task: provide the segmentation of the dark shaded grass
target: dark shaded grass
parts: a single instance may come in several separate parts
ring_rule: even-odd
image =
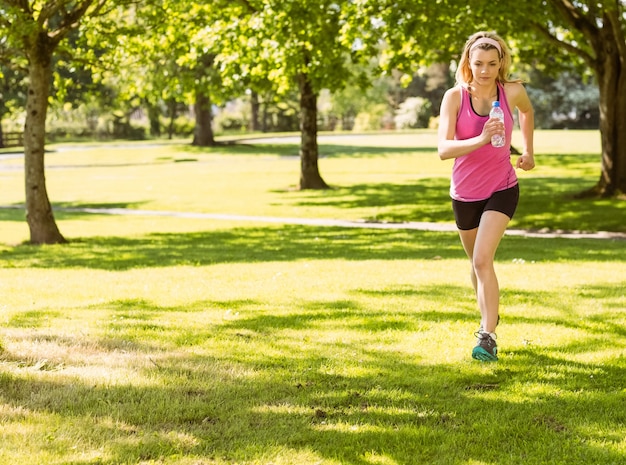
[[[91,237],[87,239],[76,238],[66,245],[31,246],[23,245],[0,249],[0,266],[26,268],[87,268],[111,270],[182,265],[206,265],[224,263],[246,263],[324,259],[369,260],[382,259],[386,260],[463,258],[463,252],[456,233],[422,231],[300,226],[289,225],[257,227],[256,226],[188,233],[156,233],[138,237]],[[626,241],[616,240],[531,238],[512,236],[504,239],[497,258],[506,262],[520,257],[527,261],[543,262],[566,261],[622,261]]]

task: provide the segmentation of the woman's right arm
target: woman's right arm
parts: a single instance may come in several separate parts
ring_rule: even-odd
[[[456,124],[457,116],[460,108],[461,98],[461,89],[457,86],[446,91],[442,100],[440,111],[438,134],[438,153],[441,160],[452,159],[461,157],[490,142],[491,135],[486,134],[484,128],[482,133],[476,137],[464,140],[455,140]]]

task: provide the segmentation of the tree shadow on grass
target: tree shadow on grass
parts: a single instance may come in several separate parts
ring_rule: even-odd
[[[284,199],[284,205],[299,207],[333,206],[338,209],[370,209],[377,219],[398,222],[420,221],[447,222],[453,221],[453,217],[449,195],[449,179],[444,177],[431,177],[400,184],[383,183],[336,186],[331,190],[298,192]],[[600,230],[626,232],[626,201],[613,199],[575,199],[575,195],[594,183],[590,179],[586,182],[576,178],[554,177],[520,179],[521,196],[519,205],[511,225],[515,228],[538,230],[572,230],[595,231]]]
[[[98,215],[97,211],[103,209],[102,215],[106,214],[104,210],[111,209],[138,209],[146,203],[142,201],[140,202],[117,202],[101,203],[67,202],[56,202],[53,208],[55,219],[60,221],[82,219],[86,218],[97,219]],[[10,205],[0,206],[0,222],[8,221],[15,222],[25,222],[25,206],[22,204],[14,204]]]
[[[512,351],[497,364],[488,366],[477,363],[443,364],[423,349],[418,357],[394,350],[375,338],[371,329],[357,323],[358,314],[384,323],[385,312],[375,312],[347,301],[323,302],[312,300],[287,315],[255,314],[247,311],[255,302],[197,302],[194,307],[236,308],[242,317],[205,328],[190,351],[169,353],[161,340],[175,340],[182,329],[171,325],[158,336],[143,328],[146,319],[156,315],[146,301],[111,302],[112,316],[142,316],[128,319],[129,334],[144,331],[152,363],[135,356],[132,369],[142,377],[137,383],[97,383],[71,375],[63,376],[63,365],[52,377],[38,376],[27,370],[22,376],[18,370],[0,375],[0,390],[4,405],[11,407],[3,412],[4,436],[13,443],[22,430],[14,428],[26,420],[31,426],[30,441],[41,439],[41,449],[54,444],[64,464],[84,465],[93,462],[93,454],[103,454],[99,463],[107,464],[157,461],[177,456],[209,461],[270,463],[278,456],[304,463],[340,463],[348,465],[370,465],[384,459],[396,463],[460,464],[478,460],[499,463],[622,463],[625,454],[618,452],[623,436],[626,414],[622,408],[626,360],[604,358],[602,365],[573,361],[559,354],[572,347],[552,347],[550,351],[530,347]],[[323,335],[347,324],[356,336],[332,342]],[[56,430],[37,431],[39,416],[55,415]],[[390,329],[401,339],[415,330],[405,314],[405,324]],[[415,293],[405,292],[407,299],[420,298],[430,290],[415,286]],[[421,313],[417,317],[448,325],[433,314]],[[67,338],[59,342],[76,348],[80,343]],[[92,458],[76,459],[75,448]],[[140,341],[126,350],[143,350]],[[178,309],[164,307],[155,312],[174,312]],[[437,337],[438,326],[433,328],[429,337]],[[384,292],[372,296],[384,300]]]
[[[102,215],[107,214],[105,210],[128,210],[132,213],[133,210],[141,208],[148,201],[137,201],[135,202],[109,202],[105,203],[65,202],[58,202],[54,204],[54,215],[59,221],[89,218],[97,219],[99,210],[102,210]]]
[[[447,243],[442,244],[442,235],[427,235],[421,238],[411,231],[354,230],[347,228],[323,228],[296,226],[236,228],[227,230],[179,234],[152,234],[138,238],[126,237],[96,237],[83,240],[76,239],[66,246],[54,246],[36,247],[24,245],[4,249],[0,255],[0,262],[9,267],[25,266],[46,268],[83,267],[98,269],[123,269],[180,265],[208,265],[222,263],[248,263],[313,259],[346,259],[363,260],[387,258],[392,259],[427,257],[431,254],[452,256],[451,250],[446,254],[445,247],[460,249],[457,243],[450,234]]]
[[[384,154],[396,154],[400,153],[413,154],[420,152],[436,153],[437,147],[398,147],[350,145],[319,143],[319,156],[322,158],[331,158],[349,157],[354,158],[375,157],[379,158],[387,156]],[[252,155],[265,156],[270,155],[299,157],[300,144],[258,144],[244,143],[233,144],[208,148],[202,147],[185,147],[185,153],[204,154],[224,154],[225,156],[242,155],[250,156]]]
[[[398,222],[418,221],[431,222],[448,222],[453,221],[453,217],[449,195],[449,181],[444,178],[425,178],[418,181],[404,184],[379,183],[373,184],[358,184],[347,186],[337,186],[330,190],[322,192],[309,191],[297,193],[297,199],[285,198],[285,205],[303,207],[329,206],[346,210],[357,209],[371,209],[375,219]]]
[[[157,233],[139,237],[99,237],[72,240],[68,245],[37,246],[23,245],[3,248],[0,252],[0,266],[26,268],[86,268],[112,270],[183,265],[202,266],[224,263],[250,263],[303,260],[407,260],[452,259],[465,258],[456,233],[400,230],[300,226],[296,225],[272,226],[264,227],[246,227],[179,234],[175,233]],[[623,261],[624,241],[583,239],[549,239],[517,237],[505,237],[497,259],[507,261],[522,257],[525,261],[547,262],[567,260],[576,261]]]
[[[17,205],[11,206],[0,207],[0,221],[5,222],[25,222],[25,210],[23,205]]]
[[[437,147],[387,147],[365,146],[342,145],[328,144],[320,144],[320,157],[329,158],[334,158],[349,157],[354,158],[375,157],[379,158],[384,157],[388,154],[397,154],[401,153],[410,154],[414,154],[429,153],[436,157]]]
[[[586,180],[578,178],[548,178],[534,178],[524,179],[520,181],[521,190],[520,203],[513,222],[513,226],[528,229],[535,229],[595,231],[601,230],[621,232],[626,232],[626,201],[617,199],[607,199],[589,198],[579,199],[574,197],[595,184],[595,178]]]
[[[542,156],[538,166],[540,169],[544,167],[551,167],[559,169],[565,168],[586,176],[597,176],[601,165],[601,159],[599,154],[580,153],[572,154],[555,154],[546,156]]]
[[[47,326],[51,320],[60,317],[61,313],[60,311],[42,310],[33,310],[29,311],[25,311],[17,313],[10,318],[7,324],[7,326],[15,328],[38,328]]]
[[[401,184],[381,183],[348,185],[320,191],[313,190],[281,192],[280,202],[287,207],[331,207],[340,210],[365,209],[364,219],[398,222],[428,221],[437,222],[453,222],[453,217],[448,192],[449,181],[447,177],[428,177]],[[537,230],[583,230],[588,231],[601,230],[626,232],[626,223],[622,220],[626,215],[626,202],[613,199],[574,199],[575,195],[585,188],[585,182],[593,183],[592,178],[582,181],[578,178],[554,177],[534,177],[520,180],[522,193],[518,209],[510,227]],[[82,204],[77,202],[55,203],[55,216],[61,220],[77,218],[95,214],[80,211],[81,209],[138,208],[145,202],[98,204]],[[0,220],[15,221],[24,220],[24,214],[0,208]]]

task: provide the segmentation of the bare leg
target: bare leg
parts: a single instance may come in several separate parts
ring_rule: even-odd
[[[498,320],[499,300],[499,286],[494,266],[495,254],[502,237],[510,220],[508,216],[496,211],[487,211],[483,213],[479,227],[468,231],[459,231],[461,241],[466,252],[472,263],[471,276],[481,314],[481,325],[486,332],[495,332]]]
[[[466,253],[471,262],[473,262],[473,257],[474,249],[476,238],[478,232],[478,228],[470,230],[459,230],[459,234],[461,242]],[[477,279],[475,271],[472,263],[470,272],[470,276],[473,287],[475,292],[477,293]]]

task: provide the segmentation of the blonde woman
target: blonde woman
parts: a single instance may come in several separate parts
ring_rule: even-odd
[[[472,358],[483,361],[497,361],[496,327],[499,321],[499,285],[494,266],[494,258],[501,239],[516,209],[519,198],[519,188],[515,168],[530,170],[535,166],[533,147],[534,115],[532,105],[524,87],[518,80],[509,80],[510,52],[503,39],[493,32],[477,32],[466,42],[456,73],[456,85],[445,93],[441,104],[438,137],[438,153],[442,160],[454,159],[450,190],[455,218],[462,245],[471,262],[471,280],[474,288],[481,317],[480,330],[476,333],[477,343],[472,352]],[[512,111],[517,109],[523,144],[522,154],[517,158],[514,168],[511,162],[510,144],[514,121]],[[489,114],[493,101],[499,101],[505,115],[504,124],[496,118],[490,118]],[[504,147],[492,147],[491,136],[504,133],[506,142]]]

